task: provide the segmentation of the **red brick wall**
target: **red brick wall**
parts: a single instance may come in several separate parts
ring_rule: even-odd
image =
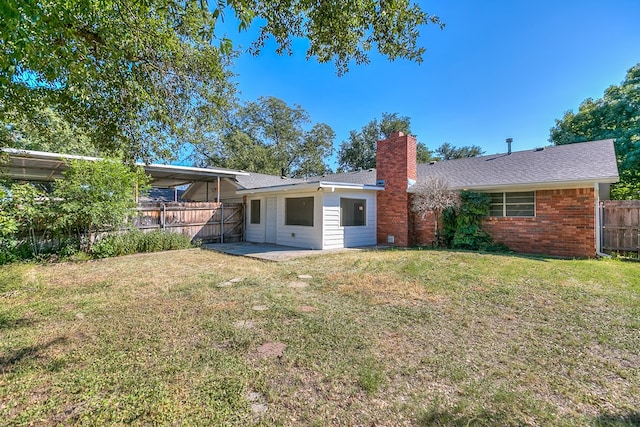
[[[536,216],[532,218],[522,218],[512,217],[498,218],[492,217],[484,220],[482,226],[493,238],[496,242],[503,243],[516,252],[534,254],[540,254],[565,257],[595,257],[595,192],[593,188],[552,190],[536,191]]]
[[[412,245],[425,246],[435,246],[435,216],[433,212],[428,212],[426,216],[423,218],[419,215],[413,213],[412,238]]]
[[[502,243],[518,253],[537,254],[566,257],[595,257],[595,191],[590,188],[578,189],[550,190],[536,191],[536,216],[531,218],[515,217],[491,217],[484,220],[482,226],[496,242]],[[435,239],[434,232],[434,218],[431,214],[423,220],[416,215],[413,227],[413,245],[432,245]]]
[[[405,135],[401,132],[395,132],[386,140],[378,141],[376,158],[377,180],[385,180],[385,190],[377,193],[377,239],[379,244],[387,244],[389,235],[394,235],[394,246],[409,246],[411,221],[409,203],[409,194],[407,193],[408,179],[415,181],[417,177],[416,164],[416,141],[414,137]]]

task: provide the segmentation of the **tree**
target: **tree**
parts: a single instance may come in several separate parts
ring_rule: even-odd
[[[323,174],[331,169],[324,162],[333,152],[334,131],[325,123],[317,123],[309,131],[305,130],[305,125],[310,123],[309,114],[298,105],[288,106],[284,101],[274,97],[261,97],[255,102],[248,102],[228,117],[219,130],[220,138],[195,146],[197,163],[204,165],[212,165],[263,173],[297,177]]]
[[[239,29],[257,28],[259,35],[248,51],[257,55],[269,39],[275,39],[277,53],[292,53],[293,39],[304,38],[308,40],[307,57],[323,62],[335,62],[339,74],[346,72],[350,63],[367,64],[372,47],[392,60],[400,58],[420,62],[425,49],[418,44],[419,30],[429,22],[442,26],[438,17],[428,14],[410,0],[331,2],[297,0],[286,2],[256,2],[221,0],[210,4],[205,0],[152,0],[141,2],[118,0],[39,1],[35,2],[9,0],[2,2],[2,24],[0,31],[0,121],[7,112],[16,111],[28,116],[48,105],[56,109],[70,124],[86,128],[98,149],[105,153],[122,152],[129,159],[171,158],[181,142],[199,143],[208,139],[211,125],[227,107],[234,94],[230,68],[236,54],[232,41],[223,33],[229,30],[220,24],[226,15],[236,15]]]
[[[51,224],[54,218],[49,207],[48,199],[44,191],[36,185],[29,183],[23,183],[6,181],[0,183],[0,264],[7,263],[18,259],[29,258],[34,255],[38,255],[40,247],[36,234],[36,228],[43,229],[45,234],[51,229]]]
[[[360,132],[354,130],[350,131],[349,139],[342,142],[338,154],[338,162],[339,166],[338,171],[342,172],[359,170],[360,169],[371,169],[376,167],[376,145],[377,141],[388,138],[393,132],[400,131],[406,134],[411,134],[411,119],[407,116],[400,116],[396,113],[383,113],[380,121],[374,119],[364,126],[362,128]]]
[[[434,212],[436,245],[439,246],[440,239],[439,224],[441,214],[445,209],[456,207],[459,203],[459,197],[458,193],[450,189],[449,185],[441,178],[430,178],[425,181],[416,184],[413,188],[414,191],[411,204],[412,211],[421,216],[423,220],[430,212]]]
[[[4,118],[4,126],[0,125],[0,146],[31,150],[87,156],[98,156],[99,153],[83,129],[64,120],[56,111],[49,107],[45,107],[41,110],[35,111],[29,116],[14,111],[6,114]]]
[[[115,160],[106,159],[93,162],[87,161],[72,160],[68,165],[68,169],[63,172],[64,178],[55,180],[53,196],[56,201],[52,206],[56,214],[56,228],[70,232],[86,233],[88,237],[83,249],[90,250],[98,232],[114,230],[122,227],[136,205],[135,192],[145,190],[149,181],[142,168],[137,167],[133,169]]]
[[[418,164],[427,163],[437,160],[438,158],[434,156],[432,151],[427,148],[423,143],[418,142],[417,145],[417,162]]]
[[[611,194],[612,198],[621,199],[635,199],[640,198],[640,63],[628,70],[625,80],[619,85],[610,86],[604,93],[602,98],[594,100],[590,98],[586,100],[580,105],[577,113],[568,110],[561,119],[556,119],[555,123],[550,132],[550,142],[559,145],[595,140],[614,138],[620,174],[620,183],[613,185]]]
[[[483,154],[484,152],[480,147],[476,145],[457,147],[454,146],[449,143],[444,143],[435,150],[437,157],[442,160],[448,160],[464,158],[475,157]]]

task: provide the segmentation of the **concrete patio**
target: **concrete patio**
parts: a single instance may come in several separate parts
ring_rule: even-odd
[[[317,250],[307,249],[264,243],[238,242],[234,243],[216,243],[202,244],[204,249],[211,250],[231,255],[242,256],[269,261],[286,261],[298,258],[349,251],[355,251],[379,249],[383,247],[376,246],[353,248],[347,248],[323,250]]]

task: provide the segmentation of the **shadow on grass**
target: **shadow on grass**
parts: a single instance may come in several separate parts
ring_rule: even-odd
[[[513,414],[501,413],[495,413],[485,410],[472,414],[461,414],[454,409],[432,409],[424,412],[417,420],[417,425],[426,427],[429,426],[490,426],[503,424],[513,425],[518,424],[518,420],[514,419]],[[600,427],[640,427],[640,412],[628,412],[620,414],[602,414],[586,424]]]
[[[418,418],[417,423],[418,426],[426,427],[435,426],[453,426],[457,427],[478,426],[493,426],[500,417],[496,417],[496,414],[492,414],[485,411],[474,414],[461,414],[454,409],[449,410],[445,409],[432,409],[427,411],[426,411]]]
[[[42,344],[24,347],[6,355],[0,356],[0,373],[3,374],[11,372],[18,364],[26,360],[37,358],[40,354],[40,353],[48,348],[57,344],[63,344],[67,342],[67,337],[59,337]]]
[[[594,425],[601,427],[640,427],[640,412],[626,412],[628,413],[616,414],[618,415],[610,414],[603,414],[598,417],[594,420]]]
[[[456,253],[467,254],[492,255],[497,256],[515,258],[520,258],[533,261],[548,262],[551,260],[555,260],[576,259],[569,257],[560,257],[537,254],[525,254],[513,252],[500,252],[480,251],[444,248],[442,247],[438,248],[431,246],[392,247],[388,246],[379,246],[374,248],[365,249],[365,251],[399,251],[422,252],[438,252],[456,254]]]
[[[31,326],[35,323],[31,319],[25,318],[19,318],[17,319],[10,316],[4,315],[0,313],[0,331],[4,330],[15,329]]]

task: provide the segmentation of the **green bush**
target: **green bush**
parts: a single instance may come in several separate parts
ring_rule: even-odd
[[[457,210],[451,209],[446,210],[443,214],[443,239],[445,244],[450,247],[456,249],[471,250],[491,252],[508,252],[509,248],[503,244],[495,243],[489,234],[481,228],[482,220],[489,214],[490,206],[490,200],[488,194],[465,191],[460,192],[460,204]]]
[[[92,255],[96,258],[102,258],[127,255],[143,252],[155,252],[169,250],[184,249],[193,247],[189,237],[181,234],[159,231],[155,231],[144,233],[139,230],[133,230],[120,234],[108,235],[97,241],[92,247]]]
[[[13,262],[27,260],[33,258],[34,254],[33,253],[32,247],[29,242],[9,237],[0,237],[0,265],[7,264]]]

